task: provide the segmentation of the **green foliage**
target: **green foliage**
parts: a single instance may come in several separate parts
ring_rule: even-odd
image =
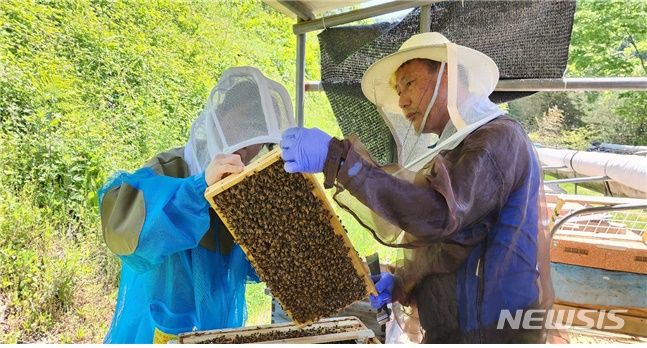
[[[557,146],[558,138],[564,128],[563,119],[564,121],[563,111],[562,111],[556,107],[552,107],[545,113],[535,121],[537,122],[536,132],[530,132],[529,135],[532,141],[538,143],[549,146]]]
[[[564,148],[576,150],[585,150],[591,146],[592,142],[598,138],[596,130],[586,126],[587,127],[582,127],[575,130],[563,130],[559,138],[560,141],[559,148]]]
[[[592,140],[596,138],[596,131],[586,126],[575,129],[569,129],[566,124],[565,120],[564,111],[555,106],[551,106],[549,110],[536,120],[536,124],[535,131],[530,132],[529,135],[532,141],[547,146],[559,148],[566,148],[580,150],[584,150],[590,146]]]
[[[578,94],[559,92],[541,92],[510,103],[509,104],[509,114],[519,120],[527,129],[532,130],[538,127],[540,122],[539,117],[551,108],[555,107],[560,109],[563,114],[563,125],[569,129],[574,129],[582,126],[583,104]]]
[[[643,92],[588,92],[586,98],[587,103],[582,119],[589,129],[594,129],[598,132],[594,140],[611,143],[635,145],[643,145],[647,144],[645,124],[647,120],[647,111],[645,105],[647,93]]]
[[[638,0],[621,1],[579,0],[572,36],[568,70],[570,76],[647,76],[647,20],[647,2]],[[636,145],[647,145],[647,115],[647,92],[634,92],[614,93],[604,92],[604,99],[618,98],[616,105],[605,118],[618,118],[616,124],[605,137],[622,143]]]
[[[577,3],[566,75],[572,77],[604,77],[647,76],[647,2],[638,0],[621,1],[615,0],[581,0]],[[569,137],[561,142],[564,146],[572,143],[580,149],[585,141],[596,141],[636,145],[647,145],[647,92],[596,92],[578,93],[546,92],[537,94],[510,103],[510,114],[521,121],[529,132],[539,133],[537,120],[553,106],[559,107],[564,113],[565,126],[568,132],[563,135]],[[542,138],[536,140],[542,143],[555,142],[552,139]]]
[[[3,315],[10,324],[20,328],[21,336],[37,336],[52,328],[55,320],[71,308],[75,279],[75,272],[69,259],[57,249],[63,246],[50,243],[56,228],[49,220],[46,212],[38,210],[28,204],[30,191],[18,197],[6,192],[0,192],[1,203],[0,208],[0,293],[5,303],[6,311]],[[17,341],[24,337],[15,337]]]
[[[157,152],[181,145],[186,141],[190,126],[222,72],[231,66],[254,65],[268,76],[289,86],[294,84],[295,39],[291,31],[291,20],[256,1],[227,2],[127,1],[10,1],[0,1],[0,194],[0,319],[0,342],[50,341],[59,342],[100,342],[111,319],[118,280],[119,265],[115,257],[108,253],[100,238],[96,192],[114,170],[134,170]],[[308,75],[317,73],[318,52],[309,48]]]
[[[509,112],[511,116],[520,121],[528,132],[537,135],[545,132],[540,129],[551,122],[542,120],[551,108],[558,108],[563,114],[562,129],[569,134],[582,134],[581,140],[590,142],[594,141],[633,145],[647,145],[647,103],[647,92],[588,92],[584,93],[542,92],[509,103]],[[541,137],[534,140],[542,144],[556,143],[555,139]],[[561,145],[566,146],[568,141],[562,139]],[[587,148],[583,144],[577,148]],[[564,136],[559,133],[554,136]]]
[[[622,104],[615,109],[621,116],[626,125],[625,130],[622,134],[626,139],[625,143],[632,145],[647,145],[647,92],[625,92],[620,94],[618,98],[621,100]]]
[[[63,1],[26,4],[19,2],[1,2],[3,24],[0,34],[0,47],[3,66],[0,77],[0,113],[5,151],[2,156],[2,173],[12,179],[6,183],[15,189],[35,182],[39,206],[58,204],[58,209],[77,214],[80,209],[97,207],[94,193],[110,173],[119,168],[132,169],[157,152],[185,141],[190,125],[222,71],[235,65],[252,65],[260,67],[264,73],[285,83],[293,80],[291,61],[295,51],[289,44],[293,39],[287,19],[252,2],[203,2],[192,5],[175,1],[145,2],[104,2]]]
[[[640,0],[582,0],[577,2],[577,7],[571,40],[571,45],[568,70],[570,76],[647,76],[647,25],[645,21],[647,17],[647,2]]]

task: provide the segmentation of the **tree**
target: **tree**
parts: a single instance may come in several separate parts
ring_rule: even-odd
[[[639,0],[620,1],[616,0],[578,0],[574,21],[566,75],[572,77],[602,77],[647,76],[647,1]],[[564,111],[564,118],[567,128],[572,132],[580,131],[585,139],[595,129],[599,141],[641,145],[647,145],[647,92],[588,92],[583,93],[541,93],[510,103],[510,113],[524,123],[529,131],[535,131],[539,125],[534,119],[544,113],[552,106],[557,106]],[[582,128],[585,123],[589,128]]]
[[[542,126],[540,119],[550,108],[555,107],[559,108],[563,114],[563,124],[566,129],[576,129],[583,125],[581,118],[584,113],[584,109],[581,100],[581,95],[563,92],[542,92],[511,102],[509,106],[509,114],[521,122],[527,130],[532,131]]]
[[[647,2],[639,0],[622,1],[618,0],[583,0],[578,2],[571,40],[571,48],[569,54],[568,76],[647,76]]]
[[[647,2],[639,0],[617,1],[584,0],[578,2],[571,42],[568,70],[569,76],[592,76],[596,77],[613,76],[647,76]],[[636,145],[647,145],[647,92],[628,92],[617,94],[604,91],[605,99],[618,98],[618,106],[612,110],[615,114],[606,117],[618,117],[623,124],[615,128],[618,133],[609,135],[610,138],[623,139],[625,143]]]

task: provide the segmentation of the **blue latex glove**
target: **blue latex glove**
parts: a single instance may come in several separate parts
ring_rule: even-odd
[[[310,173],[318,173],[323,171],[325,161],[327,156],[329,143],[332,137],[317,128],[307,128],[293,127],[284,131],[280,145],[282,152],[281,156],[285,163],[284,168],[286,172],[291,173],[301,172]]]
[[[392,292],[394,285],[394,277],[392,273],[388,272],[383,272],[379,275],[370,276],[375,284],[376,289],[378,293],[378,296],[370,295],[369,296],[372,308],[377,309],[382,307],[387,304],[392,302]]]

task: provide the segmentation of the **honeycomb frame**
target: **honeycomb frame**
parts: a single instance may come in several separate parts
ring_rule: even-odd
[[[205,197],[246,255],[253,267],[257,270],[262,281],[266,281],[267,285],[272,289],[272,284],[267,283],[264,275],[267,270],[260,269],[254,255],[250,252],[250,248],[242,243],[223,208],[216,201],[216,197],[220,194],[249,178],[260,173],[280,160],[280,149],[275,149],[245,168],[243,172],[229,176],[209,187],[205,192]],[[371,294],[377,295],[375,287],[365,267],[348,237],[346,232],[321,186],[314,175],[305,173],[297,174],[289,174],[285,175],[302,175],[309,183],[313,195],[323,206],[330,218],[329,222],[331,229],[343,242],[344,247],[348,249],[347,255],[350,260],[358,278],[362,279],[365,287],[364,296]],[[275,295],[281,306],[296,323],[302,326],[311,324],[327,314],[322,312],[318,316],[299,321],[293,314],[291,309],[280,297]],[[353,303],[349,303],[336,309],[337,313]]]

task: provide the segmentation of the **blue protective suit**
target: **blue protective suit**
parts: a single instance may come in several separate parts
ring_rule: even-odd
[[[121,258],[122,265],[118,296],[112,323],[104,343],[163,343],[183,332],[243,326],[246,318],[245,285],[247,281],[258,281],[257,276],[240,247],[234,243],[226,244],[228,232],[213,213],[203,195],[206,188],[204,174],[189,176],[186,164],[181,157],[181,149],[159,155],[145,167],[133,173],[121,173],[100,189],[100,199],[103,234],[109,248]]]

